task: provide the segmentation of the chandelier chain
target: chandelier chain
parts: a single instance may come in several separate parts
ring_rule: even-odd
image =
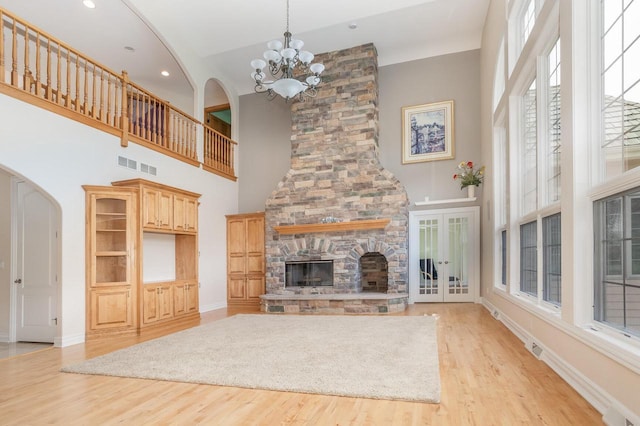
[[[289,0],[287,0],[286,5],[286,32],[290,32],[289,27]]]

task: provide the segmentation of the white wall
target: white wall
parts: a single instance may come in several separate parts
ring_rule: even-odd
[[[26,178],[51,196],[61,207],[61,281],[58,318],[61,318],[56,343],[64,346],[84,341],[85,307],[85,228],[85,205],[83,184],[108,185],[113,181],[139,177],[202,194],[199,210],[200,288],[200,312],[226,306],[226,214],[237,213],[237,183],[228,180],[132,143],[126,148],[121,147],[119,139],[100,131],[6,96],[0,94],[0,116],[4,118],[0,131],[0,166]],[[157,167],[157,177],[117,166],[118,154]],[[0,201],[3,206],[9,204],[5,198]],[[7,315],[0,311],[0,319]],[[0,195],[6,196],[5,191],[0,190]],[[5,288],[0,282],[0,292]],[[4,247],[0,240],[0,250]],[[0,235],[7,230],[0,230]]]

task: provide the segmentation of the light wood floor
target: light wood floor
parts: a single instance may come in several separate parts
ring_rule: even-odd
[[[519,340],[481,306],[472,304],[415,304],[406,311],[407,315],[437,314],[442,396],[441,404],[428,404],[304,394],[134,379],[59,373],[60,367],[131,345],[159,335],[110,339],[62,348],[55,348],[0,361],[0,425],[51,424],[78,425],[142,424],[275,425],[580,425],[602,425],[600,414],[547,366],[530,354]],[[224,309],[202,314],[202,323],[214,321],[241,311],[228,312]]]

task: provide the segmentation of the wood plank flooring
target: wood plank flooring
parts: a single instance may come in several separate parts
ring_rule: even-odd
[[[143,336],[107,339],[63,348],[54,348],[0,361],[0,425],[62,424],[67,425],[187,425],[196,424],[219,425],[595,425],[602,424],[601,415],[545,364],[531,355],[519,340],[481,306],[472,304],[417,304],[410,306],[405,315],[437,314],[442,397],[441,404],[429,404],[268,391],[159,381],[61,373],[58,368],[179,330],[174,328]],[[224,309],[203,314],[201,322],[206,323],[244,311]]]

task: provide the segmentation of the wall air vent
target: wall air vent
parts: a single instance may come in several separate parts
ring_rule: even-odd
[[[141,172],[147,173],[155,176],[157,174],[157,170],[155,166],[152,166],[142,163],[141,162],[140,167]]]
[[[124,167],[134,170],[137,170],[137,163],[136,161],[122,156],[118,156],[118,165]]]
[[[543,351],[542,347],[538,346],[534,341],[531,346],[531,352],[539,359]]]

